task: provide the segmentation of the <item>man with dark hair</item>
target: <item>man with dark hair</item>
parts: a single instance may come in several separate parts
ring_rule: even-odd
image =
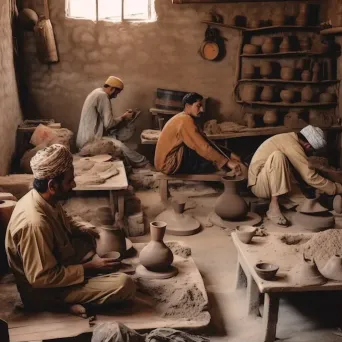
[[[66,215],[59,201],[65,199],[75,186],[72,154],[64,146],[56,144],[39,151],[32,159],[31,166],[34,176],[34,189],[25,195],[17,204],[13,212],[6,234],[6,248],[9,264],[15,276],[18,289],[25,307],[32,310],[50,310],[67,308],[74,314],[85,316],[87,305],[114,305],[118,302],[133,298],[135,291],[135,286],[132,280],[124,274],[113,273],[105,277],[97,277],[97,273],[111,273],[115,264],[115,260],[110,258],[102,258],[97,255],[95,250],[96,244],[94,238],[98,237],[97,231],[84,224],[75,221]]]
[[[309,125],[302,129],[300,133],[286,133],[276,135],[268,139],[258,148],[253,157],[249,167],[248,180],[248,185],[256,196],[262,198],[270,198],[271,200],[267,216],[275,224],[286,227],[290,224],[287,219],[282,215],[279,204],[279,198],[291,191],[291,175],[295,176],[300,183],[304,182],[311,187],[319,190],[329,195],[342,194],[342,185],[324,178],[314,170],[309,167],[308,155],[314,150],[320,150],[327,145],[323,132],[320,128]]]
[[[189,93],[183,99],[184,111],[176,115],[167,122],[162,131],[157,143],[155,155],[155,167],[160,171],[166,174],[184,173],[189,174],[211,173],[221,169],[232,169],[238,175],[242,174],[241,164],[239,158],[232,153],[228,158],[221,153],[212,146],[201,129],[196,122],[196,118],[198,118],[203,111],[202,102],[203,98],[200,94],[194,93]]]
[[[105,82],[104,87],[93,90],[87,97],[83,105],[77,136],[76,141],[77,147],[81,149],[87,144],[92,142],[97,139],[103,139],[110,140],[114,146],[121,150],[133,167],[143,167],[147,165],[148,161],[144,156],[129,148],[122,142],[108,135],[108,131],[116,127],[123,121],[131,119],[134,113],[131,111],[127,111],[122,115],[118,117],[114,116],[110,100],[115,98],[123,91],[124,87],[123,81],[117,77],[111,75]]]

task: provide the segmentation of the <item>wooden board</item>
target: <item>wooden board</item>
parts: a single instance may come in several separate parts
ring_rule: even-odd
[[[238,238],[234,231],[231,235],[235,246],[237,250],[241,264],[244,270],[251,274],[257,285],[260,293],[296,292],[342,290],[342,282],[338,282],[328,281],[325,285],[305,286],[300,286],[292,283],[288,278],[289,271],[302,260],[302,254],[300,245],[287,245],[279,240],[284,235],[301,235],[309,239],[312,233],[271,233],[266,237],[253,237],[252,244],[243,244]],[[254,265],[259,262],[267,262],[279,265],[279,269],[275,281],[267,281],[260,278],[256,273],[254,269]]]

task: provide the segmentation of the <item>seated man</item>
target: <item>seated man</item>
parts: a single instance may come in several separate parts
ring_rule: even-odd
[[[333,195],[342,193],[342,185],[327,179],[318,174],[317,171],[309,167],[308,155],[314,150],[318,150],[325,147],[326,143],[323,131],[319,128],[308,125],[298,133],[286,133],[276,135],[268,139],[258,148],[253,157],[249,167],[248,180],[248,185],[256,196],[262,198],[271,198],[269,209],[266,216],[273,222],[281,226],[288,226],[289,222],[281,213],[279,205],[279,197],[288,193],[291,191],[291,175],[294,175],[300,182],[304,182],[308,185],[329,195]]]
[[[62,145],[55,144],[40,151],[32,158],[31,165],[34,176],[34,189],[29,192],[17,203],[8,226],[6,237],[6,248],[9,264],[15,276],[18,289],[25,307],[30,310],[51,310],[68,308],[72,313],[84,316],[86,312],[84,305],[112,305],[125,300],[131,299],[135,293],[135,284],[126,274],[113,273],[107,276],[94,276],[98,273],[108,273],[113,270],[114,260],[109,258],[101,258],[96,254],[94,237],[98,236],[96,230],[88,228],[70,219],[65,213],[59,201],[66,198],[68,194],[75,186],[72,154]]]
[[[106,81],[103,87],[93,90],[87,97],[83,106],[77,135],[76,144],[79,149],[83,148],[86,144],[90,143],[96,139],[101,139],[107,135],[109,130],[115,128],[121,121],[132,119],[133,112],[129,111],[125,112],[121,117],[114,117],[110,100],[115,98],[120,94],[124,87],[122,80],[111,75]],[[114,145],[116,147],[121,150],[133,167],[143,167],[147,165],[148,161],[144,156],[129,148],[123,143],[113,137],[108,136],[104,139],[110,139]]]
[[[160,171],[166,174],[173,174],[177,173],[190,174],[211,173],[221,169],[231,168],[235,173],[240,176],[242,167],[237,156],[232,153],[229,159],[211,146],[204,133],[196,123],[195,119],[198,118],[203,111],[202,103],[203,97],[196,93],[189,93],[183,99],[184,111],[176,115],[167,122],[161,133],[156,147],[155,158],[155,167]]]

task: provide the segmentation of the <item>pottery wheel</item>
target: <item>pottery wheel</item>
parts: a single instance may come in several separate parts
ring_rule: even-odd
[[[329,228],[333,228],[335,225],[335,220],[333,215],[329,213],[322,213],[318,215],[313,215],[303,214],[298,212],[293,216],[293,220],[292,220],[294,224],[302,226],[304,229],[315,232],[324,230]]]
[[[182,236],[187,236],[195,234],[200,231],[200,223],[194,218],[191,215],[183,213],[181,214],[177,213],[172,209],[167,209],[155,218],[156,221],[163,221],[167,223],[166,233],[171,235]]]
[[[169,271],[163,272],[154,272],[149,270],[142,265],[138,265],[136,269],[136,274],[141,277],[143,278],[154,279],[168,279],[177,275],[178,274],[178,270],[176,267],[172,266],[171,265]]]
[[[213,212],[209,214],[209,221],[215,225],[216,225],[222,228],[234,229],[238,226],[243,225],[248,225],[252,226],[257,224],[261,222],[262,220],[261,216],[253,212],[248,212],[247,216],[245,220],[239,221],[229,221],[221,219],[215,212]]]

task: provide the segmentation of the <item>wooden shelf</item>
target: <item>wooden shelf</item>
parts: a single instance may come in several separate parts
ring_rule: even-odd
[[[336,102],[330,103],[304,103],[300,102],[294,103],[274,102],[254,101],[250,101],[252,102],[239,100],[238,99],[237,103],[242,104],[254,105],[258,106],[277,107],[287,107],[308,108],[313,107],[318,108],[334,107],[338,106]]]
[[[262,33],[278,31],[280,32],[289,31],[318,31],[321,29],[317,26],[299,26],[291,25],[275,26],[271,26],[255,28],[250,28],[242,27],[231,25],[220,23],[213,22],[204,20],[202,23],[214,26],[216,26],[233,29],[245,32],[256,33]]]
[[[324,56],[324,54],[311,52],[309,51],[291,51],[287,52],[280,52],[272,53],[264,54],[266,53],[252,54],[246,54],[244,53],[240,55],[241,57],[252,58],[270,58],[274,57],[275,58],[288,57],[293,58],[291,57],[302,56]]]
[[[287,84],[294,84],[303,85],[307,84],[316,85],[326,85],[338,83],[341,81],[339,80],[324,80],[316,82],[310,81],[292,80],[288,81],[280,79],[241,79],[237,82],[239,83],[246,82],[268,83],[272,83]]]
[[[320,33],[322,35],[337,35],[342,34],[342,27],[332,27],[334,28],[325,29],[321,30]]]

